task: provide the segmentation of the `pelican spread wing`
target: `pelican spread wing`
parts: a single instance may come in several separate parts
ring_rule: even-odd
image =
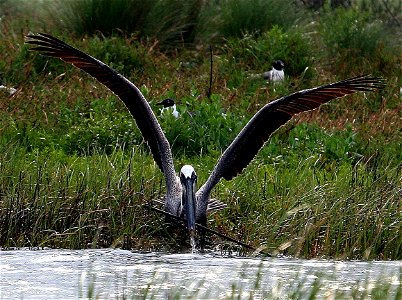
[[[48,34],[41,33],[37,34],[31,34],[27,35],[26,43],[33,45],[32,50],[36,50],[47,56],[59,58],[66,62],[70,63],[91,75],[117,95],[124,103],[134,118],[144,138],[150,149],[154,159],[158,166],[165,175],[172,182],[175,177],[175,173],[173,165],[173,160],[169,143],[164,134],[152,110],[147,101],[138,88],[126,78],[95,58],[79,50]]]
[[[166,179],[167,191],[165,199],[165,211],[187,220],[187,227],[193,239],[196,222],[206,227],[206,211],[223,208],[225,205],[214,199],[209,199],[211,190],[222,178],[229,180],[241,173],[244,168],[248,165],[271,135],[281,126],[287,122],[296,114],[315,109],[331,100],[360,91],[371,91],[380,89],[384,87],[383,79],[367,75],[360,76],[310,89],[300,91],[278,99],[267,104],[255,114],[225,151],[219,160],[205,184],[196,193],[196,174],[194,168],[189,165],[183,166],[180,172],[180,178],[176,177],[170,146],[155,116],[148,103],[137,87],[124,77],[100,61],[52,36],[43,34],[28,34],[26,43],[33,45],[32,50],[40,51],[45,55],[59,58],[81,69],[90,74],[116,94],[124,103],[134,118],[144,138],[150,149],[155,161],[164,174]]]
[[[316,109],[321,105],[331,100],[361,91],[371,91],[383,88],[384,84],[382,79],[368,75],[364,75],[310,89],[300,91],[278,99],[267,104],[256,113],[241,131],[225,151],[219,160],[207,181],[199,190],[208,195],[213,187],[218,183],[221,178],[229,180],[241,173],[244,168],[248,165],[271,135],[281,126],[291,119],[295,115],[302,112]]]

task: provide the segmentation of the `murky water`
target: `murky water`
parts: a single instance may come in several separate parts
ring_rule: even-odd
[[[199,299],[224,299],[233,295],[240,295],[242,299],[248,298],[252,292],[255,300],[275,297],[286,299],[291,292],[297,290],[311,290],[311,286],[318,278],[323,288],[319,290],[323,297],[332,291],[345,291],[353,289],[369,289],[372,282],[381,278],[381,282],[390,284],[391,292],[401,285],[400,277],[402,262],[350,262],[319,260],[301,260],[286,258],[267,258],[262,260],[258,258],[226,257],[216,254],[186,254],[136,253],[115,249],[105,249],[101,250],[36,250],[0,251],[0,299],[68,299],[87,298],[93,291],[94,298],[107,299],[137,298],[144,295],[148,298],[163,299],[171,299],[177,296],[184,298],[189,297]],[[308,297],[302,295],[298,298]],[[301,283],[302,288],[297,286]]]

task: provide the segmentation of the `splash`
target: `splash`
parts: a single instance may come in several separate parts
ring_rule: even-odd
[[[192,249],[191,253],[192,251],[192,254],[196,253],[196,243],[194,234],[191,234],[190,237],[190,244]]]

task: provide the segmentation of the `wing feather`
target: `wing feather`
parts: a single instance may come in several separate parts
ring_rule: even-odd
[[[211,190],[219,181],[222,178],[229,180],[241,173],[244,168],[248,165],[271,135],[281,126],[287,122],[295,115],[302,112],[316,109],[323,104],[337,98],[341,97],[361,91],[374,91],[384,87],[384,81],[380,78],[369,75],[364,75],[310,89],[300,91],[290,95],[278,99],[267,104],[255,114],[225,151],[217,163],[207,181],[200,189],[200,194],[205,195],[209,195]]]
[[[144,139],[148,145],[155,161],[165,176],[174,178],[175,174],[170,146],[153,112],[145,98],[136,86],[123,76],[102,62],[87,54],[79,50],[48,34],[41,33],[37,34],[28,34],[26,42],[33,46],[30,50],[38,51],[47,56],[59,58],[68,63],[70,63],[89,74],[107,87],[122,100],[134,118],[142,134]]]

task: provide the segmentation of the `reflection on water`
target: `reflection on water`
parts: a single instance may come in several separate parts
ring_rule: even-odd
[[[223,298],[234,294],[240,294],[242,298],[249,298],[251,291],[255,299],[262,299],[269,295],[276,295],[284,299],[302,282],[304,288],[309,288],[318,279],[325,290],[323,296],[330,291],[342,290],[347,291],[360,285],[360,289],[370,288],[370,283],[381,278],[381,282],[390,284],[391,293],[400,285],[400,274],[402,267],[402,261],[394,262],[375,262],[311,260],[302,260],[286,258],[265,258],[223,257],[216,254],[184,254],[138,253],[115,249],[103,249],[101,250],[37,250],[0,251],[0,299],[75,299],[79,297],[85,298],[93,291],[95,297],[102,299],[130,298],[136,295],[148,298],[165,299],[177,296],[214,299]],[[259,285],[255,284],[260,277]]]

